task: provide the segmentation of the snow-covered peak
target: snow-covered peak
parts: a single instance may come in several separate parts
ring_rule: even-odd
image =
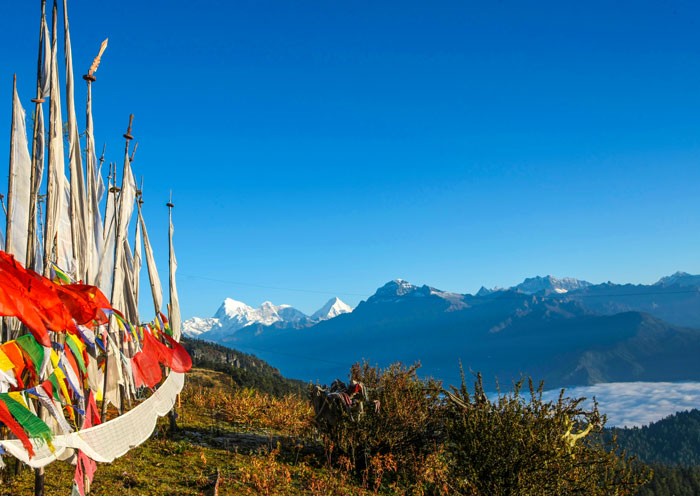
[[[257,309],[232,298],[226,298],[212,318],[193,317],[183,323],[183,331],[186,336],[195,338],[208,339],[228,339],[239,330],[250,325],[257,324],[265,326],[284,324],[300,326],[311,325],[319,321],[333,318],[343,313],[351,312],[352,308],[337,298],[331,299],[318,311],[310,319],[306,314],[287,304],[277,305],[269,301],[263,302]]]
[[[700,275],[693,275],[686,272],[678,271],[671,275],[663,277],[656,282],[655,285],[664,287],[676,285],[681,286],[700,286]]]
[[[253,310],[251,307],[240,301],[230,298],[226,298],[219,309],[216,313],[214,317],[217,318],[224,319],[227,317],[232,317],[239,314]]]
[[[332,298],[322,307],[311,316],[311,320],[327,320],[344,313],[350,313],[354,309],[337,298],[337,297]]]
[[[269,301],[263,302],[258,308],[254,308],[242,302],[230,298],[226,298],[215,314],[214,318],[226,332],[234,332],[241,328],[253,324],[271,325],[278,322],[295,322],[307,318],[305,314],[294,308],[289,305],[275,305]]]
[[[206,318],[194,317],[182,323],[182,331],[185,336],[194,338],[198,337],[202,334],[221,327],[219,319],[215,318]]]
[[[376,291],[375,294],[367,299],[367,303],[371,304],[382,303],[396,303],[403,301],[407,298],[429,298],[438,297],[450,303],[448,310],[455,310],[464,307],[464,295],[457,293],[446,292],[426,285],[420,286],[413,285],[407,281],[401,279],[397,279],[387,283]]]
[[[376,291],[374,295],[371,298],[378,300],[392,299],[398,296],[403,296],[415,291],[420,288],[402,279],[396,279],[387,283]]]
[[[511,289],[519,291],[528,294],[533,294],[546,290],[553,291],[557,293],[565,293],[569,291],[585,288],[591,285],[589,282],[567,277],[560,279],[555,278],[550,275],[543,277],[538,276],[526,279],[521,283]]]

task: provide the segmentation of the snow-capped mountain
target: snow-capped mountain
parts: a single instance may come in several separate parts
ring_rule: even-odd
[[[534,294],[539,292],[548,290],[558,293],[565,293],[574,290],[581,289],[592,285],[589,282],[567,277],[560,279],[555,278],[550,275],[543,277],[538,276],[531,278],[526,278],[522,283],[510,289],[518,290],[527,294]]]
[[[213,318],[207,318],[194,317],[182,323],[182,331],[185,336],[190,337],[197,337],[201,334],[209,331],[215,328],[220,328],[221,326],[219,319]]]
[[[226,298],[221,306],[215,314],[213,319],[218,319],[221,324],[231,331],[234,331],[253,323],[259,323],[265,325],[270,325],[279,321],[294,322],[304,319],[306,315],[289,305],[281,305],[277,306],[268,301],[264,302],[257,308],[253,308],[242,302],[230,298]]]
[[[450,303],[448,310],[452,311],[465,307],[464,295],[440,290],[426,285],[420,286],[413,285],[409,282],[402,279],[397,279],[387,283],[376,291],[375,294],[368,298],[367,303],[374,304],[403,301],[403,297],[416,298],[424,298],[432,296],[436,296]]]
[[[653,286],[658,286],[667,287],[676,285],[677,286],[700,286],[700,275],[694,275],[684,272],[679,271],[669,276],[661,277]]]
[[[341,314],[352,312],[352,307],[346,304],[336,297],[331,299],[322,307],[311,316],[311,320],[318,320],[318,321],[331,319]]]
[[[227,297],[212,318],[193,317],[183,323],[183,332],[186,336],[205,339],[208,332],[210,336],[230,336],[245,327],[253,325],[265,326],[278,325],[310,325],[318,321],[330,319],[343,313],[351,312],[352,308],[337,298],[332,299],[310,317],[289,305],[275,305],[268,301],[261,304],[258,308],[254,308],[242,302]]]
[[[527,278],[521,283],[515,286],[508,288],[503,288],[497,287],[489,289],[482,286],[475,296],[485,296],[498,291],[505,291],[509,290],[518,291],[527,294],[535,294],[543,291],[562,294],[567,292],[582,289],[593,285],[589,282],[572,278],[566,277],[558,279],[550,275],[544,277],[538,276]]]

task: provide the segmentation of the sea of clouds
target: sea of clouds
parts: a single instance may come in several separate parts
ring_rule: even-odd
[[[605,413],[608,419],[606,427],[623,426],[629,427],[646,425],[680,411],[700,408],[700,382],[683,382],[679,383],[665,382],[621,382],[619,383],[604,383],[591,386],[582,386],[566,389],[565,396],[578,398],[583,397],[587,398],[586,404],[590,406],[593,396],[597,399],[601,413]],[[561,390],[544,391],[544,399],[556,401]]]

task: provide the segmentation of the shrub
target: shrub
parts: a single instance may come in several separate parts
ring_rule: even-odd
[[[523,381],[516,383],[512,392],[490,399],[484,392],[480,374],[476,381],[473,396],[468,393],[463,376],[461,389],[453,388],[445,413],[451,488],[463,494],[555,495],[566,494],[632,494],[649,479],[649,471],[626,459],[624,453],[617,453],[615,442],[605,445],[597,441],[595,434],[600,432],[605,422],[595,402],[591,409],[584,409],[581,405],[584,398],[577,399],[565,398],[563,389],[556,403],[542,400],[543,382],[536,390],[529,380],[529,395],[521,395]]]
[[[416,376],[417,365],[410,367],[394,364],[383,370],[365,363],[353,365],[350,375],[351,380],[364,386],[364,395],[354,397],[352,408],[345,408],[340,401],[328,402],[325,407],[331,412],[317,411],[314,424],[323,437],[329,462],[347,458],[365,487],[375,489],[378,483],[396,481],[409,485],[415,484],[423,472],[428,457],[438,449],[444,434],[442,417],[443,403],[440,383],[430,379],[422,380]],[[318,388],[311,388],[311,396],[320,394]]]

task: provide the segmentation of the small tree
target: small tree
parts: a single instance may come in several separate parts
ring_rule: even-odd
[[[543,382],[536,390],[529,379],[529,396],[521,395],[523,381],[516,383],[512,393],[498,395],[490,400],[483,388],[481,376],[477,375],[473,396],[467,390],[463,375],[461,389],[453,388],[445,414],[451,485],[461,494],[521,495],[604,494],[626,495],[635,493],[636,489],[649,480],[649,471],[617,452],[615,441],[604,446],[597,438],[606,420],[599,412],[596,401],[591,409],[585,409],[580,405],[585,398],[573,399],[564,397],[564,389],[556,402],[546,402],[542,400]]]

